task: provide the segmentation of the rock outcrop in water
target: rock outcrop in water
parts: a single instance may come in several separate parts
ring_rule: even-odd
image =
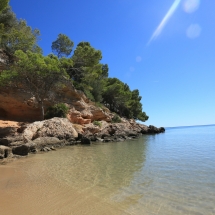
[[[61,147],[66,145],[83,144],[89,144],[94,141],[107,142],[122,141],[131,139],[136,138],[140,135],[145,134],[155,134],[160,133],[166,130],[163,128],[157,128],[153,126],[147,126],[137,123],[133,120],[129,120],[123,119],[123,122],[119,123],[108,123],[105,121],[100,121],[100,126],[95,125],[92,123],[85,125],[79,125],[72,123],[66,118],[58,118],[56,117],[51,119],[27,124],[23,123],[16,127],[9,128],[11,127],[0,128],[0,130],[6,130],[9,132],[1,132],[0,139],[0,159],[16,156],[18,155],[23,156],[27,155],[29,153],[35,153],[39,151],[49,151],[54,150],[58,147]]]

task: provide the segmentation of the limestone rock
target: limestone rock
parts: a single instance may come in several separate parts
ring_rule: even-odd
[[[14,135],[16,136],[12,136],[1,138],[0,139],[0,145],[11,146],[11,143],[16,142],[22,141],[23,139],[21,135]]]
[[[14,142],[9,143],[8,147],[9,146],[11,147],[18,146],[25,145],[25,142],[23,141],[18,141]]]
[[[81,124],[81,125],[90,123],[91,121],[91,119],[87,119],[83,118],[81,112],[78,111],[73,108],[71,109],[70,110],[68,114],[68,118],[70,121],[71,122],[77,124]]]
[[[78,134],[74,128],[72,123],[70,123],[68,119],[64,118],[58,118],[56,117],[51,119],[37,122],[35,122],[29,125],[25,130],[23,134],[23,138],[28,140],[32,140],[41,137],[55,137],[59,139],[65,139],[77,138],[78,136]]]
[[[41,150],[41,149],[46,147],[50,147],[50,148],[54,146],[60,146],[64,145],[64,141],[60,141],[58,138],[54,137],[41,137],[39,138],[38,138],[34,140],[33,141],[34,145],[35,144],[37,149]]]
[[[5,87],[3,90],[1,87],[0,94],[0,116],[9,120],[34,121],[32,120],[40,119],[41,114],[39,109],[36,104],[35,99],[29,94],[21,90],[14,89]]]
[[[12,149],[11,148],[6,146],[0,145],[0,159],[6,158],[12,156]]]
[[[88,131],[92,134],[99,133],[101,131],[100,127],[97,126],[92,123],[85,125],[85,127],[83,129],[85,132]]]
[[[0,138],[4,138],[3,137],[15,135],[17,131],[17,128],[15,127],[2,127],[4,128],[0,127]]]

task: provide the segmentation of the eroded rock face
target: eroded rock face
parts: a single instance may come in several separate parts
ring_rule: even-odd
[[[36,139],[40,137],[55,137],[61,140],[62,139],[66,140],[69,139],[73,139],[78,137],[78,133],[77,132],[74,128],[73,125],[68,119],[64,118],[52,118],[52,119],[36,122],[33,123],[28,126],[27,127],[24,131],[23,135],[24,141],[25,139],[27,143],[29,140],[33,140]]]
[[[104,108],[96,107],[94,103],[93,103],[87,99],[83,92],[76,90],[72,84],[69,82],[65,83],[65,87],[53,93],[53,95],[49,98],[55,98],[54,101],[50,99],[46,99],[44,102],[44,106],[45,110],[50,106],[56,103],[66,103],[70,110],[68,114],[68,119],[73,123],[82,124],[88,124],[96,120],[103,120],[109,122],[111,121],[112,115],[108,109]],[[28,93],[22,90],[14,89],[5,87],[0,89],[0,118],[5,118],[9,120],[25,121],[29,122],[41,120],[41,111],[38,105],[36,100]]]
[[[0,118],[4,118],[9,120],[24,121],[33,121],[41,118],[41,114],[34,100],[31,96],[31,95],[22,91],[9,88],[6,88],[2,89],[1,87],[0,92]]]
[[[71,110],[70,108],[70,112],[69,110],[68,116],[67,116],[70,121],[71,122],[76,124],[80,124],[81,125],[91,123],[91,119],[84,119],[82,116],[81,112],[76,110],[73,108]]]
[[[108,109],[104,108],[97,107],[91,102],[86,103],[83,101],[79,101],[75,103],[74,103],[68,114],[68,119],[73,123],[84,125],[85,124],[89,124],[94,121],[103,121],[110,122],[113,116]]]

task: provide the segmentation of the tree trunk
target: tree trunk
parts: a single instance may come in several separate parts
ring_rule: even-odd
[[[41,120],[44,120],[44,110],[43,101],[40,101],[39,104],[40,104],[41,114]]]

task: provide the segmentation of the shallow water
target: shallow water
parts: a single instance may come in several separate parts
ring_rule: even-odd
[[[163,134],[148,136],[144,136],[137,140],[117,143],[96,144],[89,146],[73,146],[42,154],[33,155],[16,161],[5,166],[0,166],[0,214],[47,214],[92,214],[96,215],[105,214],[117,214],[121,215],[128,214],[143,215],[147,214],[172,215],[186,214],[191,215],[215,215],[215,126],[201,126],[199,127],[185,127],[169,129]]]

